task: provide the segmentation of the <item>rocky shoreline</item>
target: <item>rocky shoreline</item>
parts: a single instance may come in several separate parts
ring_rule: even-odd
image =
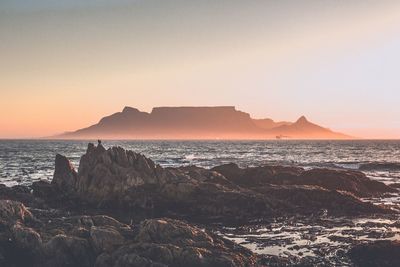
[[[360,198],[375,198],[397,193],[398,189],[370,179],[360,172],[340,170],[317,169],[307,170],[298,167],[272,166],[241,168],[234,164],[227,164],[208,169],[192,166],[176,168],[162,168],[143,155],[117,147],[106,149],[101,145],[89,144],[86,153],[81,158],[78,170],[73,167],[67,158],[61,155],[56,155],[54,177],[51,183],[40,181],[28,186],[0,187],[0,266],[210,266],[311,266],[325,264],[306,257],[286,258],[257,254],[231,240],[224,238],[224,228],[230,226],[237,230],[243,225],[270,224],[290,218],[296,222],[301,220],[295,218],[308,218],[304,222],[309,225],[323,223],[317,220],[329,218],[352,218],[366,216],[397,219],[397,212],[387,206],[365,202]],[[379,266],[393,266],[399,260],[387,251],[397,251],[399,245],[394,241],[385,241],[384,245],[374,242],[353,242],[354,246],[349,252],[343,250],[336,260],[347,261],[348,265],[364,266],[371,249]],[[326,253],[322,250],[319,257],[326,258]]]

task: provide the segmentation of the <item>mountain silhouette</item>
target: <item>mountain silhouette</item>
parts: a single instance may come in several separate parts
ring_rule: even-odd
[[[150,114],[131,107],[125,107],[122,111],[103,118],[96,124],[89,127],[66,133],[56,136],[56,138],[73,139],[91,139],[95,138],[110,139],[269,139],[282,137],[296,139],[341,139],[350,138],[349,136],[335,132],[317,125],[310,122],[303,116],[293,123],[289,122],[276,122],[271,119],[252,119],[249,114],[238,110],[232,106],[219,106],[215,107],[154,107]]]
[[[322,139],[320,138],[327,139],[342,139],[351,138],[348,136],[340,133],[334,132],[327,128],[322,127],[313,123],[309,122],[305,116],[301,116],[297,121],[291,124],[286,125],[282,125],[272,129],[269,131],[277,135],[281,135],[303,139]]]

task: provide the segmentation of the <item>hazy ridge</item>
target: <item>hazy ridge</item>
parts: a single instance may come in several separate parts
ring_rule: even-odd
[[[303,116],[299,118],[296,122],[276,122],[271,119],[253,119],[248,113],[237,110],[232,106],[217,106],[215,107],[154,107],[151,113],[143,112],[135,108],[129,107],[125,107],[122,111],[103,118],[96,124],[85,128],[55,136],[57,138],[75,139],[86,138],[121,139],[273,139],[277,138],[294,139],[348,139],[352,137],[336,132],[310,122]]]

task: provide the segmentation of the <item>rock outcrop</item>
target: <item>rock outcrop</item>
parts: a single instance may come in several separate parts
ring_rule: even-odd
[[[77,173],[63,156],[57,156],[53,184],[58,190],[72,194],[87,202],[100,206],[129,211],[141,209],[148,210],[160,216],[178,215],[184,218],[233,222],[237,221],[278,216],[292,213],[308,214],[325,210],[334,215],[338,215],[387,212],[389,211],[365,202],[349,194],[357,196],[373,196],[397,190],[371,180],[361,173],[356,172],[319,169],[307,171],[301,168],[293,167],[269,166],[242,169],[234,164],[225,165],[209,170],[193,166],[177,168],[162,168],[151,160],[140,154],[117,147],[106,149],[100,144],[96,146],[89,144],[86,154],[82,156]]]
[[[104,254],[99,257],[95,266],[126,266],[130,264],[134,266],[143,266],[140,264],[145,264],[145,266],[257,266],[257,258],[248,250],[238,246],[231,242],[220,238],[208,232],[192,226],[180,221],[168,219],[158,219],[156,220],[147,220],[141,223],[136,238],[136,243],[122,247],[110,254]]]
[[[64,156],[58,154],[56,155],[55,164],[55,170],[52,182],[55,186],[67,192],[72,192],[74,191],[74,187],[77,182],[77,174],[74,168],[68,159]]]
[[[57,266],[62,267],[125,266],[259,266],[258,257],[248,250],[207,231],[181,221],[164,218],[146,220],[136,225],[126,225],[110,217],[98,215],[92,216],[84,216],[80,215],[70,216],[66,213],[59,214],[52,213],[51,220],[41,212],[35,210],[30,216],[35,217],[36,224],[24,223],[25,215],[27,209],[22,203],[1,201],[0,207],[10,211],[2,212],[2,218],[8,224],[0,224],[0,266],[43,266],[50,267]]]
[[[87,202],[102,206],[128,210],[137,209],[151,210],[162,216],[172,211],[190,215],[227,218],[234,216],[246,218],[250,213],[267,214],[271,215],[273,211],[270,205],[262,196],[241,188],[229,181],[219,173],[195,167],[174,169],[170,168],[163,168],[144,156],[130,151],[126,151],[120,147],[113,147],[107,150],[100,144],[96,147],[90,143],[86,154],[82,156],[77,174],[71,167],[69,162],[59,159],[52,184],[59,190],[79,197]],[[230,204],[234,201],[235,205]]]
[[[330,190],[343,191],[351,193],[359,197],[366,197],[377,196],[391,192],[396,192],[398,191],[380,182],[369,179],[365,174],[357,171],[322,169],[315,169],[307,170],[297,167],[274,166],[252,167],[243,169],[233,163],[215,167],[212,170],[219,172],[229,180],[244,187],[254,188],[268,184],[279,185],[303,185],[318,186]]]

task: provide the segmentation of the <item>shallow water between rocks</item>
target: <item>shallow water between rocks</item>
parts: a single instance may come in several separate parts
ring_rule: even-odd
[[[349,248],[359,243],[369,241],[378,240],[395,240],[400,238],[400,216],[394,216],[392,215],[385,218],[334,218],[330,217],[312,218],[296,217],[283,219],[269,224],[243,226],[234,228],[224,227],[214,231],[222,236],[246,247],[259,254],[271,255],[282,257],[292,257],[294,261],[297,258],[308,258],[309,262],[332,265],[351,266],[350,262],[346,255]]]

